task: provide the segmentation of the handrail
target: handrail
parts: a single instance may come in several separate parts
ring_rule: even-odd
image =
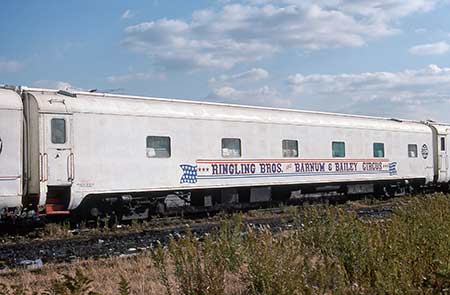
[[[75,169],[74,165],[75,163],[74,159],[74,155],[75,154],[71,153],[71,164],[72,172],[71,170],[72,174],[72,182],[75,178]]]
[[[44,165],[43,160],[43,154],[41,153],[39,153],[39,174],[40,182],[43,182],[44,178],[43,172],[44,173],[43,169]]]
[[[43,168],[44,172],[45,170],[44,176],[45,174],[43,181],[48,181],[48,154],[46,153],[44,153],[43,156],[44,161],[42,161],[46,163],[45,164]]]
[[[68,181],[73,182],[75,176],[74,173],[74,154],[72,153],[70,153],[67,158],[67,167],[68,177]]]

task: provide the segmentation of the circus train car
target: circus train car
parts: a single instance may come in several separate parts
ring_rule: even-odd
[[[157,98],[43,89],[3,87],[0,92],[0,207],[2,218],[35,214],[51,216],[73,214],[91,217],[115,214],[125,217],[147,218],[154,212],[164,211],[166,197],[177,196],[193,207],[211,207],[230,204],[247,204],[287,199],[294,190],[300,194],[332,192],[350,195],[371,194],[393,195],[430,187],[446,189],[450,180],[449,163],[450,126],[436,123],[283,109],[257,107]]]

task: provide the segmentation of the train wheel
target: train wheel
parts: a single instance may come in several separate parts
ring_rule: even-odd
[[[111,214],[108,218],[108,228],[112,228],[116,225],[118,224],[118,218],[116,214]]]
[[[161,216],[164,216],[166,214],[167,210],[166,204],[163,202],[158,202],[158,204],[157,204],[155,209],[156,213],[157,214]]]
[[[272,189],[271,197],[272,201],[278,203],[282,203],[287,201],[290,199],[292,192],[291,190],[281,189]]]

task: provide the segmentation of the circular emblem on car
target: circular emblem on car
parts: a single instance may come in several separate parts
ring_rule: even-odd
[[[425,144],[424,144],[421,149],[421,153],[423,158],[426,159],[428,158],[429,152],[428,146]]]

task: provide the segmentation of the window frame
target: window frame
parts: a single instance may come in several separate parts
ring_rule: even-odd
[[[282,142],[282,157],[285,158],[298,158],[300,157],[299,150],[299,140],[287,139],[283,139]],[[289,143],[290,142],[295,142],[295,148],[296,154],[295,156],[291,156],[285,155],[285,143]]]
[[[58,118],[54,117],[56,118],[51,118],[50,123],[50,139],[52,144],[56,144],[61,145],[67,144],[67,123],[65,118]],[[55,127],[54,122],[59,122],[57,121],[61,122],[61,121],[63,122],[64,132],[64,138],[63,142],[57,141],[55,139],[55,134],[54,129],[55,131],[54,125]]]
[[[242,142],[241,138],[233,137],[228,137],[226,138],[222,138],[221,141],[221,154],[222,158],[242,158]],[[228,155],[224,155],[224,148],[226,148],[224,145],[224,141],[226,141],[227,140],[237,140],[239,143],[239,156],[232,155],[226,156]]]
[[[332,141],[332,158],[345,158],[346,156],[346,145],[345,141]],[[335,150],[334,148],[335,144],[343,144],[343,153],[344,151],[343,156],[335,155]]]
[[[418,158],[418,145],[416,144],[408,144],[408,158]],[[414,147],[415,156],[411,156],[410,151],[411,151],[410,147]]]
[[[172,146],[172,141],[170,136],[160,136],[150,135],[146,137],[146,154],[147,158],[154,159],[167,159],[172,157],[172,149],[171,144]],[[165,150],[169,153],[168,154],[167,156],[158,156],[157,152],[155,150],[155,156],[149,156],[149,149],[156,149],[159,147],[153,147],[148,144],[152,142],[150,141],[148,141],[152,139],[168,139],[168,151],[167,149]]]
[[[385,148],[385,144],[381,142],[374,142],[373,145],[373,157],[376,158],[385,158],[386,156]],[[378,151],[375,147],[377,146],[375,145],[381,145],[382,147],[382,154],[383,152],[382,156],[379,156],[375,153]]]

